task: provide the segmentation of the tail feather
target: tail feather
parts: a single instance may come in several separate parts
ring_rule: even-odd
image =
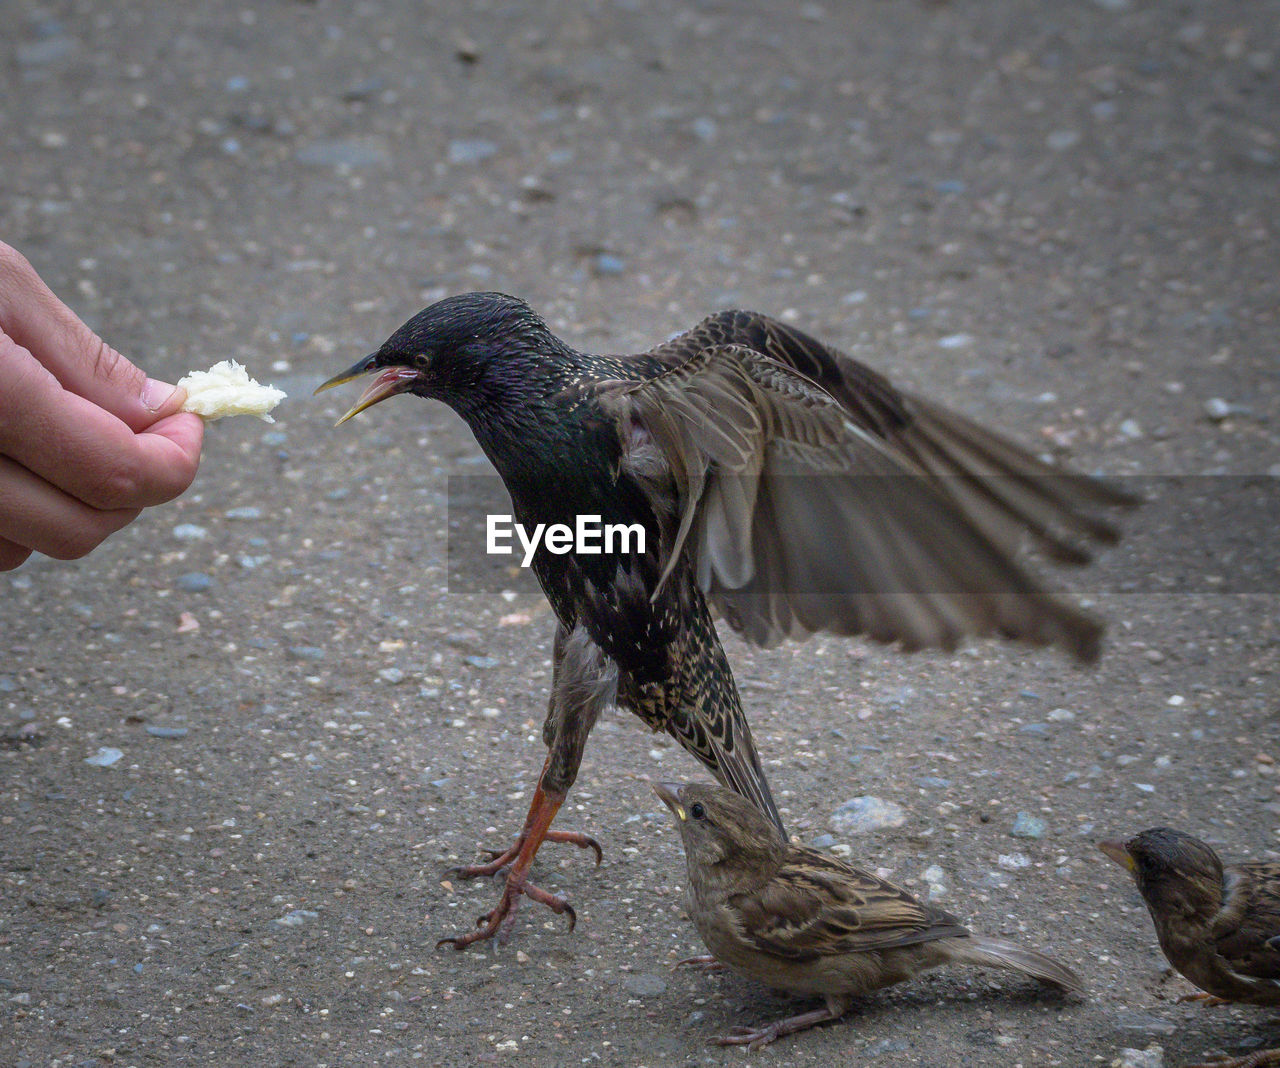
[[[1084,983],[1075,972],[1042,953],[1004,941],[974,936],[951,941],[954,951],[952,959],[957,962],[1016,971],[1030,976],[1041,982],[1053,985],[1073,993],[1084,993]]]

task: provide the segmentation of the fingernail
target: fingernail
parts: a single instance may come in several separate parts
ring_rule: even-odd
[[[176,391],[176,385],[148,378],[145,383],[142,393],[142,402],[148,410],[154,412],[160,410],[170,399]]]

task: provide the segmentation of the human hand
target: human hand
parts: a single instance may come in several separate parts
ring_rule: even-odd
[[[186,393],[168,384],[153,380],[100,339],[52,293],[21,254],[0,241],[0,571],[15,568],[35,550],[64,560],[83,556],[135,518],[143,508],[167,501],[186,491],[197,471],[204,428],[199,416],[178,412]]]

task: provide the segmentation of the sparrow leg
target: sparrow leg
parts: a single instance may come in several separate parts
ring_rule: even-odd
[[[715,1045],[746,1045],[749,1051],[757,1050],[781,1037],[827,1022],[839,1019],[850,1006],[847,1000],[828,998],[827,1003],[824,1007],[779,1020],[759,1028],[735,1027],[730,1035],[711,1040]]]
[[[1220,1058],[1201,1064],[1187,1066],[1187,1068],[1262,1068],[1269,1066],[1280,1065],[1280,1047],[1267,1050],[1262,1050],[1240,1057],[1230,1057]]]
[[[689,967],[705,973],[725,971],[728,966],[718,960],[713,955],[707,954],[682,959],[673,963],[672,968]]]
[[[552,691],[543,736],[549,750],[524,826],[511,849],[496,855],[490,863],[453,869],[462,878],[496,873],[510,864],[503,893],[496,907],[478,919],[476,930],[463,935],[441,939],[436,947],[449,943],[459,951],[476,942],[499,936],[502,941],[513,926],[518,898],[523,895],[569,918],[569,930],[576,925],[576,914],[567,901],[528,882],[527,873],[543,840],[567,842],[595,850],[598,865],[603,854],[597,842],[583,834],[550,831],[550,826],[576,777],[587,737],[603,709],[613,702],[616,689],[616,671],[582,629],[569,632],[559,627],[554,645]]]

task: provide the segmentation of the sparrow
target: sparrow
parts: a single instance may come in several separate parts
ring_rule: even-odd
[[[748,977],[785,991],[824,997],[826,1006],[757,1027],[742,1027],[714,1042],[757,1049],[781,1037],[843,1016],[855,998],[943,965],[961,963],[1015,970],[1067,992],[1083,993],[1083,983],[1072,970],[1037,951],[972,934],[953,914],[919,900],[904,889],[820,851],[791,842],[749,801],[717,785],[695,784],[654,784],[654,790],[675,816],[684,847],[688,871],[687,908],[694,925],[715,960]]]
[[[1185,998],[1209,1004],[1237,1003],[1280,1008],[1280,862],[1253,862],[1225,865],[1211,846],[1184,832],[1159,826],[1142,832],[1125,842],[1103,841],[1098,848],[1131,874],[1151,916],[1161,949],[1174,968],[1203,992]],[[1279,1048],[1212,1062],[1214,1068],[1259,1068],[1264,1065],[1280,1065]]]
[[[507,872],[503,896],[471,933],[446,940],[458,949],[509,930],[520,894],[575,919],[569,903],[532,885],[527,873],[544,839],[601,851],[593,838],[550,828],[577,775],[587,737],[604,708],[616,704],[674,738],[727,786],[748,798],[783,829],[717,629],[716,617],[761,647],[820,631],[868,637],[908,649],[954,648],[964,636],[998,636],[1037,645],[1057,644],[1084,663],[1097,657],[1103,627],[1095,617],[1047,590],[1020,559],[1026,545],[1054,563],[1078,565],[1119,536],[1107,513],[1134,500],[1106,483],[1065,470],[954,412],[892,385],[881,375],[791,326],[757,313],[726,310],[645,352],[612,357],[579,352],[557,337],[525,301],[495,292],[448,297],[415,315],[368,357],[319,386],[322,390],[368,374],[374,379],[342,421],[401,392],[445,402],[465,420],[510,493],[514,518],[527,531],[575,526],[586,515],[603,526],[642,530],[644,539],[596,552],[559,552],[540,541],[530,563],[556,615],[551,690],[543,737],[548,752],[523,827],[509,849],[454,873],[462,879]]]

